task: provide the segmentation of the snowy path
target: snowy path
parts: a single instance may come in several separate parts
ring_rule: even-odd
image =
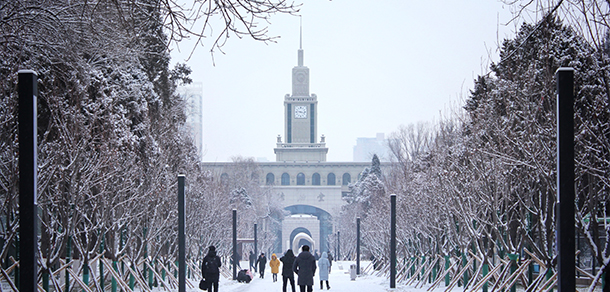
[[[426,291],[426,289],[417,289],[411,288],[398,284],[396,289],[389,289],[389,279],[369,275],[367,276],[358,277],[355,281],[350,281],[349,266],[354,262],[333,262],[331,273],[329,275],[329,280],[331,288],[329,291],[336,292],[355,292],[359,291],[374,292],[378,291],[415,292]],[[282,292],[282,283],[281,272],[278,276],[278,281],[273,283],[272,275],[269,267],[267,267],[264,279],[259,278],[257,274],[251,283],[246,284],[225,279],[221,279],[219,287],[219,292]],[[317,272],[314,281],[314,291],[320,291],[318,274]],[[288,284],[287,291],[291,292],[290,284]],[[241,267],[248,267],[247,261]],[[300,292],[299,287],[297,286],[295,291]],[[444,291],[441,289],[435,289],[434,291]],[[326,286],[324,286],[324,291],[327,291]]]
[[[398,282],[396,289],[389,289],[389,279],[370,275],[358,277],[355,281],[350,281],[349,266],[355,262],[343,261],[341,262],[333,262],[331,274],[329,274],[330,290],[323,289],[323,291],[336,292],[402,292],[427,292],[428,286],[421,288],[408,287]],[[264,279],[259,278],[257,274],[253,280],[247,284],[222,278],[219,287],[219,292],[282,292],[282,285],[281,272],[278,276],[278,282],[273,282],[269,266],[267,266]],[[314,291],[320,291],[318,274],[317,272],[314,281]],[[442,283],[440,286],[430,292],[441,292],[446,289]],[[241,262],[243,267],[248,267],[248,262]],[[202,290],[196,289],[187,292],[202,292]],[[577,291],[586,291],[584,287],[579,287]],[[460,288],[456,288],[452,291],[464,291]],[[368,262],[363,262],[361,267],[365,267]],[[290,284],[288,284],[287,291],[291,291]],[[524,290],[518,287],[517,291],[521,292]],[[599,285],[595,291],[601,291]],[[296,286],[296,292],[300,291],[298,286]],[[153,290],[155,292],[166,290]]]

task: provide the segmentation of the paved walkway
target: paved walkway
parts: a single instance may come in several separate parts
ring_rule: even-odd
[[[329,275],[329,281],[331,288],[329,291],[338,292],[352,292],[363,291],[367,292],[384,291],[389,290],[389,281],[382,278],[371,276],[367,276],[361,277],[354,281],[350,281],[349,268],[350,262],[333,262],[331,272]],[[278,281],[274,283],[269,267],[267,267],[264,279],[259,278],[258,273],[250,283],[239,283],[230,280],[222,279],[219,288],[219,292],[249,292],[247,291],[255,292],[278,292],[282,291],[282,281],[281,274],[278,274]],[[318,274],[317,272],[314,281],[314,291],[320,291]],[[384,282],[387,282],[388,290],[383,287]],[[287,291],[291,292],[290,284],[288,284]],[[295,291],[300,292],[299,287],[297,286]],[[327,291],[325,284],[323,291]],[[295,275],[295,282],[297,277]]]

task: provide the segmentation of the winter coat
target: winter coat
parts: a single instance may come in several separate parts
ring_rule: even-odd
[[[264,271],[267,260],[264,254],[261,254],[258,258],[256,262],[259,266],[259,270]]]
[[[319,275],[320,281],[328,281],[328,277],[330,272],[330,263],[327,257],[327,253],[323,252],[321,257],[319,261],[318,260]]]
[[[254,253],[251,250],[249,257],[250,266],[254,266],[256,261],[256,257]]]
[[[209,282],[219,282],[219,268],[221,267],[221,263],[220,259],[216,254],[216,250],[210,250],[204,258],[202,264],[202,276]],[[213,262],[215,267],[209,267],[208,262]]]
[[[279,270],[280,262],[277,258],[276,254],[272,254],[272,258],[269,263],[269,264],[271,268],[271,273],[275,274],[279,273]]]
[[[313,285],[313,278],[315,274],[316,268],[316,264],[314,256],[308,251],[302,251],[298,256],[295,261],[293,265],[293,270],[298,276],[298,280],[297,285]]]
[[[283,264],[282,271],[282,276],[290,278],[294,278],[294,273],[292,268],[295,260],[295,257],[292,251],[293,250],[288,249],[290,250],[286,251],[285,255],[280,258],[280,260]]]

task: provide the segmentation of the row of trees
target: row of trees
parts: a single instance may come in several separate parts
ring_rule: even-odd
[[[231,208],[243,205],[231,201],[230,190],[201,168],[198,155],[185,125],[185,102],[176,92],[176,86],[190,83],[188,66],[179,64],[170,69],[169,43],[187,37],[196,37],[205,45],[206,38],[211,38],[210,50],[218,49],[230,35],[249,35],[261,41],[273,40],[258,23],[275,13],[295,13],[299,7],[284,1],[195,1],[194,6],[185,8],[170,1],[155,0],[133,1],[78,1],[16,0],[0,4],[0,135],[0,219],[1,262],[8,266],[10,256],[14,256],[18,238],[18,195],[17,70],[29,68],[38,72],[38,109],[39,181],[40,253],[43,272],[67,255],[67,245],[72,245],[72,254],[86,262],[96,254],[103,243],[107,257],[114,259],[123,256],[134,262],[144,257],[175,259],[177,246],[177,174],[187,174],[187,244],[191,257],[197,257],[205,245],[216,244],[222,254],[230,251]],[[221,28],[211,32],[211,27]]]
[[[363,242],[367,251],[377,258],[389,260],[389,193],[398,194],[397,237],[400,257],[409,257],[425,255],[461,255],[472,251],[486,261],[492,261],[492,255],[521,254],[525,247],[549,266],[555,266],[556,192],[556,86],[554,75],[559,67],[573,67],[575,71],[575,141],[576,181],[575,222],[582,249],[589,249],[592,263],[601,267],[596,273],[596,278],[610,274],[610,225],[607,221],[610,216],[610,112],[607,63],[610,57],[607,37],[602,46],[596,46],[560,20],[555,11],[534,24],[523,24],[513,39],[505,40],[500,51],[500,61],[491,65],[490,72],[477,78],[462,108],[453,112],[436,125],[422,123],[399,128],[388,140],[394,163],[382,176],[372,165],[352,187],[354,191],[342,213],[340,228],[344,251],[355,244],[355,217],[362,216]]]

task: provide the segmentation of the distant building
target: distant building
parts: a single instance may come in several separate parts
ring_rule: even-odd
[[[290,215],[277,219],[282,221],[282,228],[278,232],[278,241],[273,251],[281,253],[290,248],[296,251],[304,244],[309,244],[315,250],[320,252],[332,250],[327,238],[336,232],[332,224],[332,217],[337,216],[345,202],[342,198],[349,192],[349,184],[357,181],[361,172],[372,164],[370,159],[362,162],[330,162],[326,160],[328,151],[324,135],[319,135],[317,130],[318,110],[317,95],[309,93],[309,68],[303,65],[303,53],[302,46],[298,51],[298,65],[292,68],[292,94],[286,94],[284,98],[284,136],[278,135],[274,151],[277,160],[273,162],[258,160],[259,171],[251,176],[258,178],[259,185],[267,187],[279,197],[284,210],[288,211]],[[232,162],[205,162],[203,166],[213,171],[216,177],[231,179],[228,174]]]
[[[390,162],[390,155],[388,145],[388,140],[384,138],[384,133],[377,133],[375,138],[371,138],[363,137],[357,138],[356,143],[353,149],[353,162],[370,162],[374,154],[377,154],[378,158],[383,162]]]
[[[180,95],[186,102],[186,111],[187,115],[186,124],[196,146],[201,160],[205,151],[204,147],[203,134],[204,127],[203,118],[203,84],[194,82],[187,86],[180,87],[178,91]]]

